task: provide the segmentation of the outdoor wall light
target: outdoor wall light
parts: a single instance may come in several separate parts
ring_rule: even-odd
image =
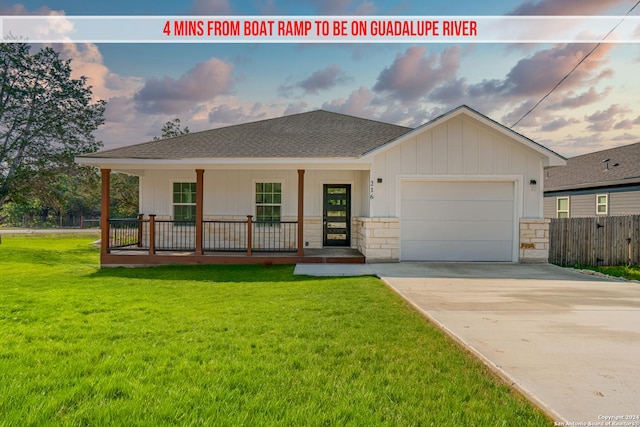
[[[383,179],[381,178],[377,178],[377,183],[382,183],[383,181]]]
[[[535,179],[531,179],[529,182],[531,190],[534,191],[536,190],[537,181]]]

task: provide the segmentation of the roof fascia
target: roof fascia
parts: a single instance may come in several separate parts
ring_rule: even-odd
[[[363,159],[349,158],[226,158],[194,159],[150,159],[116,158],[76,157],[76,163],[110,169],[289,169],[344,170],[370,170],[370,163]]]
[[[570,185],[558,186],[544,189],[544,192],[568,191],[572,190],[592,188],[609,187],[624,185],[629,185],[633,184],[640,183],[640,177],[634,177],[636,178],[631,178],[608,181],[604,181],[578,184]]]

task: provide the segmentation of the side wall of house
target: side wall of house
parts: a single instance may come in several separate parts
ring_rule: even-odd
[[[557,216],[556,207],[557,209],[557,204],[556,197],[544,197],[544,206],[543,210],[544,214],[544,218],[556,218]]]
[[[544,197],[544,214],[545,218],[553,218],[557,217],[556,207],[558,197],[569,197],[569,216],[574,218],[581,217],[630,215],[640,214],[640,191],[631,191],[617,192],[606,190],[600,191],[591,191],[590,194],[578,194],[578,195],[567,193],[567,195],[560,194]],[[608,195],[608,207],[607,214],[596,214],[596,195]]]
[[[374,181],[373,196],[371,200],[372,217],[394,217],[398,215],[397,209],[399,185],[399,176],[439,177],[493,177],[504,175],[521,177],[519,192],[522,196],[522,206],[520,211],[523,218],[541,218],[543,213],[542,202],[542,170],[540,154],[511,139],[468,116],[457,116],[431,129],[418,134],[401,145],[377,155],[372,166],[371,177]],[[530,186],[530,180],[535,180],[538,185]],[[382,179],[382,183],[377,182],[378,178]]]
[[[640,214],[640,191],[633,191],[631,192],[626,192],[610,193],[609,200],[609,215],[619,215]]]

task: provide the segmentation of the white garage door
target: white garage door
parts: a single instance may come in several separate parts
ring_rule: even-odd
[[[409,261],[512,261],[514,216],[514,182],[448,182],[404,181],[401,187],[401,260]]]

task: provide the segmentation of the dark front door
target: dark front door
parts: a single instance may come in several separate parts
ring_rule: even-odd
[[[350,246],[350,226],[351,220],[350,197],[350,184],[325,184],[323,194],[324,205],[323,224],[323,244],[326,246]]]

